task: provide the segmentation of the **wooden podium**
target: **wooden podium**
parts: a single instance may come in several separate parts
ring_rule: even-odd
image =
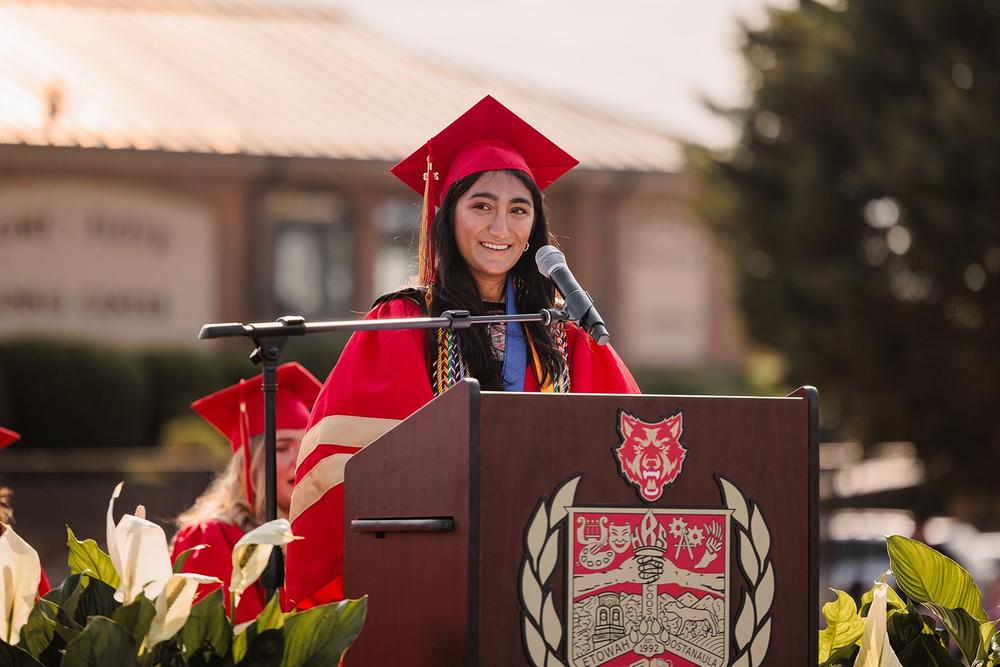
[[[478,382],[466,379],[352,457],[345,470],[345,586],[347,597],[370,596],[367,624],[345,660],[349,667],[395,665],[432,666],[593,665],[803,665],[816,664],[818,619],[817,567],[818,394],[805,387],[784,398],[499,393],[480,392]]]

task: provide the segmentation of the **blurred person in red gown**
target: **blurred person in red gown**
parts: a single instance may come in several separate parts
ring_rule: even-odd
[[[4,486],[0,486],[0,535],[2,535],[5,529],[5,525],[12,525],[14,522],[14,516],[12,502],[14,494],[11,488]],[[11,430],[0,427],[0,451],[20,439],[20,434]],[[38,594],[40,598],[51,590],[51,587],[43,568],[38,587]]]
[[[243,535],[265,522],[264,403],[262,389],[262,376],[258,375],[195,401],[191,407],[229,440],[233,451],[231,460],[190,508],[177,518],[178,532],[172,543],[171,557],[174,561],[187,550],[200,545],[209,547],[189,552],[181,571],[214,576],[221,580],[228,610],[230,603],[228,590],[232,569],[232,549]],[[296,460],[311,408],[321,387],[319,381],[296,362],[279,365],[276,401],[276,440],[277,504],[279,517],[288,517]],[[253,620],[262,610],[266,601],[263,588],[256,583],[243,594],[235,614],[236,624]],[[200,599],[216,588],[219,584],[201,585],[196,599]]]

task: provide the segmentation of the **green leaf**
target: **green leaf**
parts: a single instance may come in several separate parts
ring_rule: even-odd
[[[74,639],[66,644],[66,653],[59,667],[103,667],[113,665],[117,667],[135,667],[139,665],[136,658],[137,648],[128,632],[109,618],[98,616],[92,617],[82,632]]]
[[[285,620],[288,615],[283,613],[281,609],[279,595],[275,594],[270,599],[262,612],[257,618],[255,624],[257,632],[262,632],[271,629],[280,629],[284,626]]]
[[[49,592],[45,597],[58,605],[55,609],[55,632],[66,642],[73,640],[83,629],[82,624],[76,622],[75,617],[80,598],[84,591],[88,576],[76,574],[66,578],[59,588]]]
[[[286,639],[281,629],[270,629],[263,631],[249,639],[247,651],[243,660],[238,664],[242,667],[272,667],[280,663],[283,653]],[[333,666],[337,663],[329,663]]]
[[[827,621],[827,627],[819,632],[819,662],[822,663],[828,660],[836,649],[855,644],[861,637],[864,627],[864,621],[859,615],[854,601],[845,591],[835,590],[838,599],[825,604],[822,609],[823,614]]]
[[[906,666],[933,667],[964,667],[962,663],[952,658],[946,649],[935,636],[927,634],[920,634],[917,638],[901,650],[896,652],[901,664]]]
[[[50,590],[43,598],[51,602],[57,607],[61,608],[77,589],[81,583],[81,575],[75,574],[68,577],[57,587]]]
[[[268,630],[282,629],[287,615],[281,613],[279,595],[274,595],[265,607],[261,614],[240,633],[235,638],[233,642],[233,656],[234,662],[239,663],[248,654],[250,646],[258,635]]]
[[[325,665],[336,665],[345,651],[354,641],[362,629],[367,609],[367,596],[357,600],[346,600],[321,606],[302,612],[289,614],[285,620],[285,649],[281,667],[319,667]]]
[[[856,656],[860,648],[856,643],[852,645],[840,648],[832,652],[826,662],[821,662],[819,667],[853,667],[856,659]]]
[[[250,628],[248,627],[241,632],[235,635],[232,642],[232,654],[233,662],[238,664],[245,656],[247,652],[248,642],[248,632]]]
[[[111,619],[128,632],[137,646],[141,644],[148,632],[155,613],[155,605],[140,592],[138,599],[126,606],[120,606],[111,613]]]
[[[990,660],[990,648],[992,638],[996,632],[996,625],[999,621],[988,621],[988,622],[980,624],[977,632],[978,646],[976,657],[983,665],[987,664]]]
[[[121,603],[114,599],[115,589],[104,581],[85,575],[82,582],[82,589],[77,607],[74,614],[74,620],[82,626],[86,624],[89,617],[94,616],[100,616],[111,617],[115,611],[121,607]]]
[[[989,638],[987,651],[989,659],[996,664],[1000,664],[1000,632],[992,632]]]
[[[154,647],[152,651],[148,651],[138,658],[142,667],[184,667],[187,665],[201,665],[195,659],[190,662],[186,661],[181,648],[178,644],[176,637],[174,639],[160,642]]]
[[[893,650],[897,652],[923,634],[925,627],[924,622],[919,613],[902,610],[894,610],[887,613],[887,633]]]
[[[53,603],[43,598],[34,605],[25,624],[22,628],[19,646],[25,649],[35,658],[42,660],[41,656],[52,643],[55,635],[55,619],[58,607]]]
[[[891,587],[887,587],[887,610],[900,609],[905,609],[907,605]],[[861,608],[864,610],[873,603],[875,587],[874,585],[872,588],[864,593],[861,598]],[[881,579],[881,583],[885,583],[885,575]]]
[[[174,561],[172,570],[174,574],[183,572],[183,568],[184,564],[190,555],[191,555],[195,552],[205,548],[210,548],[210,545],[197,545],[181,552]]]
[[[79,574],[86,573],[116,589],[120,586],[120,578],[113,565],[109,556],[101,550],[93,539],[88,539],[82,542],[77,540],[71,529],[67,525],[67,545],[69,549],[68,562],[71,574]]]
[[[0,664],[4,667],[45,667],[38,661],[27,651],[19,647],[12,646],[0,640]]]
[[[980,625],[979,632],[981,643],[981,651],[979,657],[992,660],[996,657],[994,647],[998,639],[1000,639],[1000,633],[997,632],[997,625],[1000,621],[989,621]]]
[[[938,617],[956,643],[969,664],[976,659],[981,645],[980,632],[980,622],[973,618],[963,609],[950,609],[928,601],[925,605],[934,615]]]
[[[982,606],[982,597],[971,576],[959,564],[920,542],[896,535],[888,538],[887,543],[891,570],[901,590],[913,600],[923,603],[931,602],[949,609],[963,609],[973,618],[980,622],[988,620]]]
[[[177,642],[183,647],[184,657],[190,661],[196,655],[208,663],[211,654],[221,658],[229,654],[233,640],[233,632],[231,624],[225,611],[223,594],[220,587],[192,606],[191,612],[185,624],[177,635]]]

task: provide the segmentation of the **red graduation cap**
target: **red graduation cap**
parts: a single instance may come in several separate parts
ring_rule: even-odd
[[[0,428],[0,449],[4,449],[9,445],[19,440],[21,436],[17,432],[1,427]]]
[[[264,398],[262,389],[263,379],[261,374],[196,400],[191,405],[192,409],[212,425],[230,441],[233,453],[242,448],[244,455],[244,464],[247,498],[252,508],[254,498],[250,472],[250,439],[264,433]],[[276,430],[280,438],[282,431],[305,431],[312,407],[321,388],[319,381],[297,362],[289,362],[278,367],[277,374],[278,389],[275,404]]]
[[[420,226],[419,277],[422,284],[430,284],[434,274],[434,253],[431,244],[430,225],[443,195],[454,182],[469,175],[486,171],[514,169],[524,172],[543,190],[579,162],[492,97],[487,96],[390,170],[394,175],[424,197]]]

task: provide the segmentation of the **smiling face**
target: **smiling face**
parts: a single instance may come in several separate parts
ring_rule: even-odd
[[[484,300],[501,302],[507,273],[519,259],[524,251],[532,230],[535,214],[530,190],[512,173],[492,171],[482,174],[455,204],[454,227],[457,246]]]
[[[304,431],[281,431],[276,439],[276,452],[277,492],[276,497],[279,513],[283,516],[287,516],[290,506],[296,468],[296,463],[301,442]]]

